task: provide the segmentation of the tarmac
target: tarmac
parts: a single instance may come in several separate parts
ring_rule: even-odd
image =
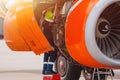
[[[39,55],[35,55],[32,51],[30,52],[18,52],[10,50],[5,43],[4,40],[0,40],[0,80],[43,80],[43,75],[41,74],[42,70],[43,58],[43,54]],[[114,70],[115,74],[115,76],[113,80],[120,80],[120,70]],[[85,80],[83,76],[81,74],[81,78],[78,80]],[[107,80],[111,80],[109,77]]]

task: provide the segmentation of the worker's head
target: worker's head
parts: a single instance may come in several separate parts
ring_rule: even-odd
[[[46,10],[45,16],[45,20],[50,21],[48,22],[53,22],[54,16],[54,14],[52,10],[48,10],[47,12]]]

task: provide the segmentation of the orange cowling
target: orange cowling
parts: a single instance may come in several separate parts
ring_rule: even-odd
[[[7,44],[12,50],[19,51],[31,51],[31,50],[35,52],[35,54],[40,54],[47,51],[52,50],[52,47],[51,46],[43,34],[41,30],[34,17],[33,10],[32,6],[33,2],[21,0],[20,0],[14,4],[13,5],[8,11],[5,18],[4,23],[4,37]]]
[[[110,57],[105,55],[102,51],[101,52],[96,44],[95,37],[96,22],[102,13],[103,9],[104,10],[110,5],[114,3],[119,6],[119,2],[117,3],[118,0],[107,0],[104,2],[105,0],[75,0],[75,2],[68,15],[68,16],[65,29],[65,38],[66,46],[71,57],[79,63],[88,66],[93,67],[116,68],[120,68],[120,63],[119,59],[114,58],[114,59]],[[12,50],[19,51],[33,51],[36,53],[34,54],[39,54],[52,50],[52,48],[42,32],[39,25],[38,25],[36,20],[34,16],[33,3],[33,1],[31,0],[18,0],[8,11],[5,18],[4,25],[4,37],[7,44]],[[94,43],[94,45],[90,45],[93,43],[90,44],[89,39],[91,39],[90,41]],[[92,39],[89,37],[88,36],[92,36]],[[37,18],[39,19],[38,15]],[[90,34],[92,33],[93,35]]]
[[[73,6],[69,12],[66,24],[66,46],[69,52],[70,56],[74,59],[79,63],[84,65],[93,67],[110,68],[120,68],[120,55],[119,57],[120,51],[117,49],[119,49],[118,44],[120,44],[120,41],[115,39],[118,39],[120,35],[117,27],[116,32],[114,30],[115,26],[112,25],[116,25],[120,24],[119,21],[119,15],[117,11],[120,10],[120,6],[119,5],[120,1],[114,0],[105,0],[107,1],[101,0],[78,0]],[[107,35],[103,33],[102,32],[102,31],[104,32],[107,25],[111,25],[106,28],[108,28],[110,27],[111,29]],[[106,25],[102,25],[105,23],[110,23]],[[119,35],[117,37],[115,36],[114,35],[115,32],[115,35]],[[99,33],[101,35],[98,35],[98,31]],[[117,14],[112,14],[114,13],[116,13]],[[106,38],[107,38],[109,39],[107,40]],[[116,47],[113,46],[116,45]],[[120,27],[120,26],[116,26],[119,27]],[[107,37],[109,37],[110,35],[110,38]],[[107,41],[109,41],[110,39],[110,42]],[[112,18],[111,16],[112,15]],[[101,36],[102,35],[102,38]],[[104,35],[106,36],[103,36]]]
[[[78,62],[87,66],[98,67],[109,67],[105,65],[102,65],[104,64],[98,62],[94,59],[92,57],[89,53],[86,47],[85,40],[85,26],[87,19],[88,15],[93,7],[95,6],[98,1],[99,0],[83,0],[78,6],[74,8],[72,12],[68,15],[66,26],[66,45],[69,52],[72,57]]]

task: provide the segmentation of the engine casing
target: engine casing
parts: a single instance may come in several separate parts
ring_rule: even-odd
[[[120,66],[120,58],[119,54],[120,52],[118,44],[120,44],[120,31],[118,31],[120,28],[120,26],[115,27],[112,25],[118,25],[120,24],[119,20],[115,22],[113,22],[117,19],[120,19],[119,15],[120,5],[120,0],[78,0],[75,4],[71,9],[68,16],[66,24],[66,42],[67,48],[70,54],[76,61],[80,63],[88,66],[99,67],[112,67],[119,68]],[[115,56],[113,55],[117,55],[117,59]],[[116,30],[117,32],[114,31]],[[114,48],[112,47],[115,46]],[[117,53],[115,52],[118,51]],[[115,35],[116,33],[116,37]],[[101,39],[101,43],[100,41]],[[111,48],[111,52],[110,50]],[[115,10],[116,9],[118,10]],[[112,17],[113,16],[115,17]]]

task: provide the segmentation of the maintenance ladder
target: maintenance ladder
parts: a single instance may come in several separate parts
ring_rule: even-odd
[[[112,69],[106,69],[106,71],[102,71],[98,69],[100,68],[94,68],[93,75],[92,76],[92,80],[94,80],[96,74],[98,80],[100,80],[100,74],[105,74],[109,76],[110,76],[111,80],[113,80],[113,76]],[[107,80],[107,76],[106,79]]]

